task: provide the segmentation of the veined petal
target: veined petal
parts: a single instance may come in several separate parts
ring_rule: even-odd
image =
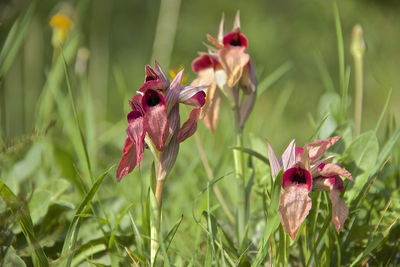
[[[209,54],[203,54],[193,60],[192,65],[192,71],[198,74],[203,70],[211,68],[214,70],[218,69],[219,63],[214,57]]]
[[[130,138],[131,137],[127,136],[125,142],[123,149],[123,155],[121,160],[117,168],[116,174],[117,182],[118,182],[124,177],[132,171],[136,165],[137,160],[136,157],[136,148],[133,142]]]
[[[247,96],[242,104],[241,103],[240,110],[240,127],[244,127],[244,125],[252,110],[254,106],[256,99],[257,94],[256,91],[253,91]]]
[[[177,140],[177,136],[175,133],[166,147],[164,152],[161,155],[161,156],[158,169],[157,178],[159,180],[165,180],[172,168],[176,160],[179,149],[179,144]]]
[[[324,177],[330,177],[338,175],[342,176],[350,180],[350,181],[354,181],[351,174],[345,169],[340,167],[339,165],[331,163],[329,163],[325,164],[323,163],[318,166],[319,175],[320,175]]]
[[[166,88],[168,88],[170,84],[168,79],[165,73],[162,69],[159,63],[155,60],[154,62],[155,66],[155,69],[157,74],[161,80],[164,84]]]
[[[347,206],[344,200],[340,198],[341,191],[337,190],[332,190],[329,195],[332,205],[332,222],[334,223],[336,231],[339,233],[343,227],[344,223],[348,216],[349,211]]]
[[[311,199],[308,195],[308,191],[305,186],[299,187],[295,185],[291,185],[286,188],[284,193],[280,196],[279,212],[281,220],[282,225],[285,232],[289,235],[292,240],[294,240],[297,234],[299,228],[301,224],[307,216],[311,208]]]
[[[140,163],[142,159],[144,153],[145,147],[145,135],[146,133],[144,129],[144,119],[143,114],[138,111],[133,111],[128,114],[128,123],[127,134],[134,143],[136,147],[136,164],[140,169]]]
[[[201,86],[186,86],[181,88],[179,95],[178,101],[185,104],[197,106],[203,106],[204,104],[205,98],[205,94],[203,91],[209,87],[209,85],[205,85]],[[203,104],[199,105],[199,103]]]
[[[144,121],[144,128],[155,145],[157,149],[162,152],[164,148],[165,143],[169,135],[169,131],[168,124],[166,104],[164,96],[156,90],[148,89],[142,98],[142,106],[145,112]]]
[[[219,27],[218,40],[219,43],[222,43],[223,42],[224,32],[224,13],[222,13],[221,19]]]
[[[178,136],[178,140],[177,138],[178,143],[180,143],[187,139],[189,137],[193,135],[197,129],[197,123],[200,113],[200,108],[196,108],[192,110],[187,121],[184,123],[179,131]]]
[[[301,163],[299,163],[294,167],[287,170],[283,173],[282,187],[286,190],[287,187],[295,186],[299,188],[306,188],[308,192],[310,192],[312,188],[312,178],[311,173],[302,166],[301,167]]]
[[[243,69],[248,63],[250,59],[249,55],[245,53],[243,48],[239,46],[238,47],[229,45],[223,48],[218,51],[218,59],[226,73],[227,77],[227,83],[228,87],[232,88],[237,84],[240,79],[242,75]]]
[[[145,81],[138,91],[143,92],[144,92],[148,89],[155,89],[162,90],[166,90],[168,86],[163,82],[157,73],[151,66],[147,65],[145,68]]]
[[[271,172],[273,178],[274,180],[282,168],[282,162],[276,158],[276,156],[272,148],[268,142],[267,143],[268,151],[268,155],[270,164]]]
[[[325,140],[317,140],[313,142],[306,145],[307,148],[309,153],[310,162],[312,163],[320,158],[328,148],[335,144],[340,138],[340,136],[336,136]]]
[[[224,45],[216,39],[210,35],[208,33],[206,36],[208,41],[218,49],[220,49],[224,47]]]
[[[257,88],[257,81],[255,71],[252,63],[250,59],[249,61],[245,67],[244,66],[242,76],[239,82],[241,87],[247,95],[255,92]]]
[[[216,85],[214,82],[207,90],[204,107],[202,107],[200,117],[205,125],[210,131],[213,134],[217,126],[219,117],[219,112],[222,99],[222,95],[221,91],[216,89]]]
[[[286,169],[293,167],[296,162],[296,156],[295,154],[296,144],[295,140],[292,140],[282,155],[281,159],[284,171],[288,170]]]

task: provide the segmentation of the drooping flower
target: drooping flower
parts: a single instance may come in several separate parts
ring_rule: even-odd
[[[145,150],[145,142],[153,149],[158,160],[158,165],[157,180],[164,180],[175,162],[179,148],[179,144],[192,135],[193,135],[197,128],[197,121],[199,117],[200,111],[205,102],[205,94],[203,90],[206,86],[195,87],[191,86],[182,87],[181,85],[183,70],[179,72],[170,84],[165,74],[158,63],[155,61],[155,69],[150,66],[146,66],[145,73],[145,80],[143,84],[139,89],[137,95],[133,97],[130,102],[131,112],[127,115],[128,125],[126,132],[127,134],[121,161],[117,169],[117,181],[119,181],[125,176],[133,170],[135,166],[139,166]],[[179,103],[195,106],[186,122],[180,127]]]
[[[270,145],[268,144],[268,152],[272,176],[274,179],[283,167],[283,174],[282,187],[284,191],[280,199],[279,211],[282,225],[286,233],[294,240],[301,224],[307,216],[311,208],[311,200],[308,195],[312,190],[317,191],[330,191],[330,197],[332,205],[332,220],[338,233],[341,230],[348,215],[348,209],[344,200],[339,197],[343,189],[343,181],[339,178],[341,176],[353,181],[351,174],[337,164],[332,163],[333,156],[320,159],[326,150],[337,142],[341,137],[337,136],[324,140],[318,140],[305,145],[304,148],[296,147],[294,139],[278,161]]]
[[[193,81],[192,85],[204,84],[204,82],[210,85],[206,93],[206,103],[202,111],[201,117],[207,128],[213,133],[217,125],[222,93],[226,95],[232,106],[239,106],[240,114],[240,126],[242,127],[250,113],[255,102],[257,83],[253,66],[249,56],[246,52],[248,44],[247,38],[240,32],[240,21],[239,12],[237,12],[233,28],[231,32],[225,34],[224,29],[224,15],[222,17],[219,29],[218,40],[207,34],[207,39],[213,46],[208,46],[208,53],[199,53],[199,56],[192,63],[192,69],[199,76]],[[239,87],[246,98],[244,101],[239,102]]]

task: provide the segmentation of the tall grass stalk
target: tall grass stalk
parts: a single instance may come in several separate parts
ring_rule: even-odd
[[[351,48],[351,53],[353,57],[354,61],[355,75],[355,98],[354,121],[354,137],[358,137],[360,135],[361,127],[362,110],[363,88],[363,55],[365,51],[365,44],[363,38],[363,34],[362,29],[360,25],[356,25],[353,29],[352,41]]]

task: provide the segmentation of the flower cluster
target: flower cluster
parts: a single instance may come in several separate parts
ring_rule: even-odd
[[[158,63],[155,61],[155,67],[146,66],[145,71],[145,81],[130,102],[131,111],[127,116],[128,124],[122,158],[117,169],[117,180],[119,181],[137,166],[139,167],[145,150],[145,142],[153,152],[158,162],[157,180],[164,180],[175,162],[178,152],[180,143],[192,135],[196,130],[201,107],[205,104],[205,93],[202,91],[208,86],[190,86],[182,87],[181,84],[183,74],[183,70],[179,72],[171,83],[169,81]],[[181,128],[180,124],[179,103],[195,106],[188,118]]]
[[[200,52],[198,57],[192,62],[192,69],[199,76],[192,82],[192,86],[205,84],[209,84],[207,91],[206,103],[202,111],[201,118],[212,134],[216,128],[218,121],[219,110],[222,98],[221,90],[225,94],[230,101],[232,106],[238,106],[240,113],[239,123],[242,128],[250,113],[255,102],[257,83],[253,66],[249,56],[246,52],[248,45],[247,39],[240,31],[239,11],[236,15],[233,30],[225,35],[224,30],[224,17],[222,17],[219,30],[218,38],[216,39],[207,34],[207,38],[212,45],[208,46],[208,53]],[[248,98],[244,101],[239,101],[239,87]]]
[[[294,139],[278,161],[270,145],[268,143],[268,151],[272,175],[274,179],[283,167],[283,174],[282,187],[284,191],[280,198],[279,211],[282,225],[286,233],[294,240],[301,224],[307,216],[311,208],[311,199],[308,195],[312,190],[317,191],[330,191],[330,198],[332,205],[332,220],[338,233],[341,230],[348,215],[348,209],[344,200],[339,197],[343,189],[343,182],[340,177],[341,176],[353,181],[351,174],[346,170],[337,164],[332,163],[334,156],[332,156],[320,159],[326,150],[337,142],[341,137],[337,136],[324,140],[318,140],[305,145],[304,148],[296,147]]]

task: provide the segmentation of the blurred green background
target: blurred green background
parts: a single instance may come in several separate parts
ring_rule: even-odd
[[[327,107],[323,99],[333,99],[332,95],[339,94],[339,70],[333,1],[308,0],[278,1],[227,1],[163,0],[132,1],[90,0],[62,2],[43,0],[37,1],[22,44],[9,68],[0,79],[0,135],[1,139],[0,170],[1,179],[15,192],[26,198],[39,187],[61,178],[81,190],[66,190],[62,195],[63,206],[74,207],[82,196],[81,184],[89,181],[77,131],[74,124],[62,67],[53,65],[52,28],[48,25],[52,16],[66,5],[73,8],[74,27],[64,47],[74,94],[95,177],[108,167],[119,162],[125,137],[126,115],[129,109],[128,100],[135,95],[144,78],[144,66],[157,59],[165,71],[183,65],[189,82],[196,78],[191,69],[191,62],[197,55],[197,51],[206,51],[206,32],[216,37],[221,14],[225,13],[226,30],[230,31],[236,10],[241,11],[241,29],[249,41],[248,51],[256,67],[258,81],[262,84],[265,78],[279,68],[287,70],[282,77],[259,96],[245,129],[245,144],[265,152],[265,138],[271,142],[278,155],[294,137],[301,146],[307,141],[314,131],[310,118],[317,123],[325,114]],[[393,91],[388,113],[398,120],[400,113],[400,74],[400,2],[395,0],[348,0],[338,2],[343,32],[346,66],[350,67],[348,119],[352,120],[354,87],[353,60],[349,51],[353,25],[362,24],[367,49],[364,59],[364,91],[362,131],[374,128],[391,87]],[[189,218],[183,225],[183,234],[176,238],[189,246],[180,248],[190,254],[190,241],[184,233],[190,229],[193,202],[207,183],[193,137],[182,144],[176,165],[168,179],[164,195],[166,220],[174,223],[182,212]],[[136,169],[120,183],[115,183],[114,169],[99,193],[112,222],[129,203],[138,203],[147,190],[151,154],[146,151],[140,172]],[[230,147],[232,143],[231,112],[226,100],[221,110],[220,120],[216,133],[211,136],[200,122],[198,130],[216,178],[232,171]],[[33,2],[21,0],[5,1],[0,1],[0,43],[2,47],[14,21],[23,17]],[[41,106],[43,91],[54,85],[61,96],[61,105],[54,104],[41,122],[37,118]],[[73,71],[78,47],[86,47],[90,52],[87,72],[79,76]],[[219,183],[228,203],[235,203],[235,192],[231,185],[233,179],[232,174]],[[34,224],[40,223],[52,203],[47,203],[33,210]],[[91,224],[85,224],[81,232],[83,240],[100,235]],[[58,82],[49,83],[49,77],[54,77],[51,69],[57,69]],[[63,211],[51,210],[52,216],[69,217]],[[34,200],[45,203],[39,194],[33,194]],[[187,116],[187,111],[182,109],[182,116]],[[140,215],[140,208],[135,204],[136,211]]]
[[[160,1],[116,1],[99,0],[95,1],[69,1],[75,9],[75,20],[79,22],[79,45],[87,47],[90,51],[88,80],[96,106],[96,120],[114,123],[122,118],[128,105],[115,79],[115,71],[120,72],[127,98],[131,97],[142,82],[144,65],[151,63],[152,56],[157,58],[165,70],[183,65],[189,82],[194,78],[190,65],[197,51],[205,51],[206,32],[216,36],[222,12],[226,15],[226,30],[230,30],[236,9],[241,11],[242,32],[249,38],[249,51],[255,63],[260,81],[286,61],[292,64],[290,71],[257,100],[257,104],[249,123],[248,130],[264,137],[275,138],[281,145],[294,136],[302,141],[311,134],[307,117],[309,113],[318,118],[319,99],[326,90],[317,64],[322,64],[331,76],[334,88],[338,90],[338,61],[336,39],[333,17],[332,1],[190,1],[166,0],[166,9],[161,12],[164,29],[173,29],[154,51],[153,47],[160,10]],[[365,57],[365,87],[363,129],[370,129],[377,119],[389,88],[393,88],[392,103],[398,103],[400,97],[398,72],[400,68],[399,42],[400,22],[400,3],[396,1],[338,1],[341,15],[346,55],[346,65],[353,65],[349,50],[352,27],[358,23],[362,25],[367,46]],[[6,140],[33,131],[35,124],[35,111],[38,98],[43,87],[52,57],[51,30],[48,24],[52,14],[59,10],[61,4],[56,1],[39,1],[22,47],[8,74],[3,79],[1,86],[1,133]],[[0,42],[2,43],[16,17],[25,11],[30,1],[1,1],[0,8]],[[275,107],[279,94],[286,89],[291,92],[287,106],[282,112],[279,122],[269,119],[277,111]],[[354,85],[352,75],[350,82],[349,93],[352,98]],[[393,104],[393,111],[399,115],[400,108]]]

